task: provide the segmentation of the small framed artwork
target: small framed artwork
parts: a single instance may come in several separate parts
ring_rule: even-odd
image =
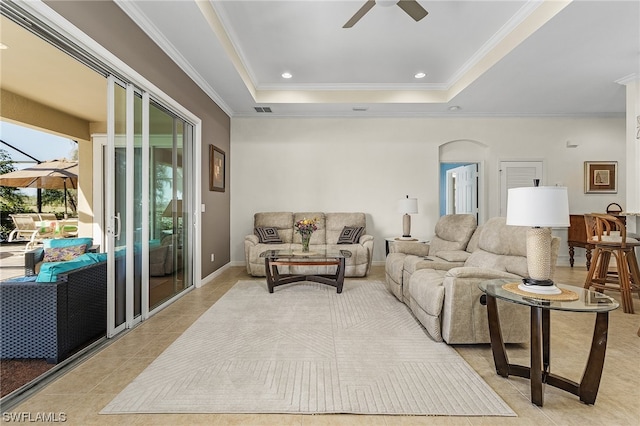
[[[210,176],[209,183],[210,191],[225,192],[225,152],[213,145],[209,145]]]
[[[617,193],[617,162],[585,162],[585,193]]]

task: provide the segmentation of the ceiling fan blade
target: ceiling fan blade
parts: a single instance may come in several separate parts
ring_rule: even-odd
[[[416,21],[419,21],[429,13],[415,0],[399,0],[397,5]]]
[[[367,0],[367,1],[353,16],[343,27],[344,28],[350,28],[362,18],[375,4],[375,0]]]

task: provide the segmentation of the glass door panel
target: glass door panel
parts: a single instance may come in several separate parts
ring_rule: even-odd
[[[185,211],[187,205],[184,174],[187,169],[184,153],[185,128],[192,128],[182,120],[155,103],[150,103],[150,127],[149,131],[150,159],[150,204],[149,287],[150,308],[156,307],[185,289],[191,281],[189,276],[185,276],[190,255],[185,243],[185,230],[187,226]]]
[[[108,269],[114,274],[111,300],[113,304],[109,321],[110,335],[115,334],[125,328],[126,322],[127,295],[126,288],[127,275],[126,262],[126,162],[126,118],[127,114],[126,95],[126,89],[113,81],[112,90],[114,102],[113,109],[114,120],[110,125],[113,129],[113,139],[110,138],[107,150],[108,163],[105,169],[107,173],[104,192],[108,197],[105,222],[112,225],[108,226],[110,230],[107,240],[107,253],[109,253],[109,262],[114,265]]]
[[[141,132],[142,100],[140,95],[130,86],[126,88],[114,80],[110,78],[113,97],[112,119],[108,125],[110,129],[106,155],[107,161],[104,193],[107,199],[104,220],[108,225],[107,249],[110,265],[109,296],[112,305],[109,316],[109,335],[111,336],[130,326],[141,315],[142,263],[141,233],[142,215],[140,201],[143,197],[141,179]]]
[[[193,239],[193,215],[187,214],[192,203],[193,171],[193,126],[150,99],[148,94],[109,77],[109,112],[104,187],[105,200],[106,248],[109,265],[108,298],[109,302],[108,333],[109,338],[149,316],[150,311],[167,303],[181,292],[193,285],[193,259],[191,246]]]

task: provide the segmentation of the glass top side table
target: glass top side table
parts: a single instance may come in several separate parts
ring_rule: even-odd
[[[605,356],[608,330],[608,313],[619,306],[618,302],[606,295],[576,287],[556,283],[559,288],[575,292],[579,299],[572,301],[560,301],[544,299],[533,293],[525,296],[504,289],[503,285],[513,281],[501,279],[481,282],[478,286],[487,295],[487,311],[491,344],[497,374],[506,378],[510,375],[531,379],[531,401],[541,407],[544,401],[544,385],[547,384],[576,395],[586,404],[594,404],[600,383]],[[596,313],[596,318],[590,352],[581,382],[578,383],[551,373],[550,368],[550,313],[553,309],[578,313]],[[531,326],[530,331],[530,367],[523,366],[509,363],[502,337],[497,306],[497,299],[530,307]]]

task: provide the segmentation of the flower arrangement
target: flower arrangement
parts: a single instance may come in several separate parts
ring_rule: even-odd
[[[306,234],[310,235],[311,234],[318,229],[317,224],[318,218],[308,219],[304,218],[296,222],[294,226],[296,230],[301,236]]]
[[[308,219],[304,218],[301,220],[297,221],[294,225],[296,232],[301,235],[302,247],[302,251],[305,253],[309,252],[309,244],[312,233],[318,229],[317,224],[318,218]]]

